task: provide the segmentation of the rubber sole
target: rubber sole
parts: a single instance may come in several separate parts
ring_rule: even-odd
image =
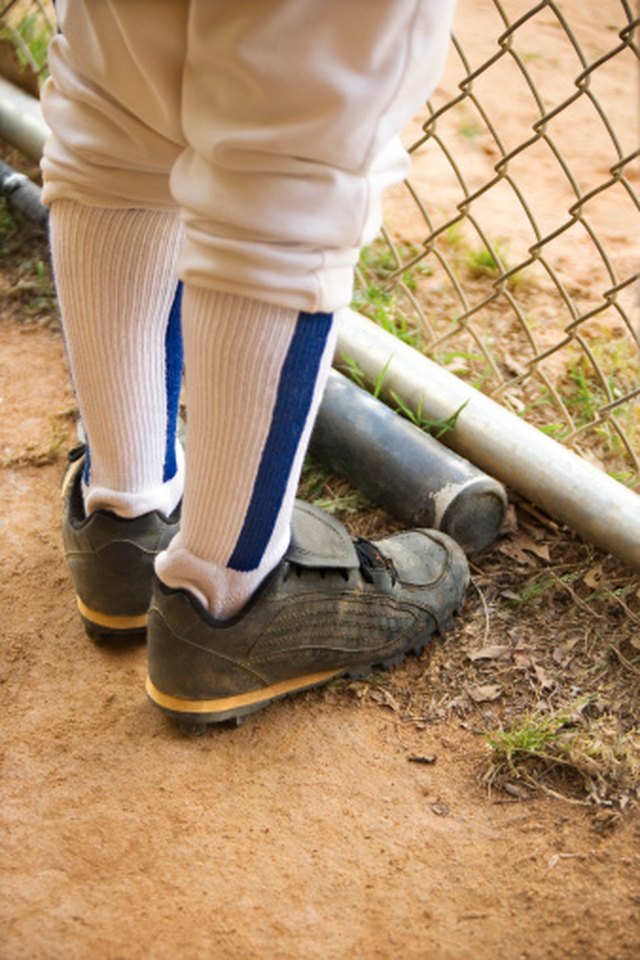
[[[82,601],[80,597],[76,596],[76,601],[79,613],[87,635],[92,639],[99,642],[114,640],[145,639],[148,620],[148,613],[132,616],[113,616],[91,609]]]
[[[411,654],[418,655],[432,638],[431,634],[423,640],[405,652],[378,663],[349,668],[345,667],[290,679],[262,688],[234,696],[210,699],[188,699],[176,697],[159,690],[148,675],[146,679],[146,694],[151,702],[179,724],[183,732],[194,735],[203,734],[209,725],[222,723],[240,725],[246,717],[285,697],[310,690],[325,685],[333,680],[343,678],[354,680],[363,680],[375,669],[388,669],[401,663]],[[442,634],[450,624],[450,619],[438,632]]]
[[[146,694],[152,702],[170,716],[184,724],[205,727],[210,724],[224,722],[244,717],[269,705],[270,703],[289,695],[318,687],[344,675],[345,670],[333,670],[280,682],[271,686],[230,697],[204,700],[192,700],[173,697],[158,690],[148,676],[146,680]]]

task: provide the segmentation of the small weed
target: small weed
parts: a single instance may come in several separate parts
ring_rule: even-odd
[[[367,383],[368,383],[366,375],[356,360],[343,352],[340,356],[341,362],[341,369],[355,384],[363,389],[368,389]]]
[[[581,571],[578,570],[559,576],[545,574],[539,579],[534,580],[523,587],[519,594],[513,596],[509,596],[504,599],[505,605],[509,607],[516,607],[537,599],[551,590],[561,586],[569,586],[581,575]]]
[[[24,15],[12,29],[3,29],[0,34],[14,43],[17,60],[23,68],[36,68],[42,81],[48,74],[46,67],[47,53],[52,34],[51,26],[39,12]],[[24,48],[15,40],[16,34],[20,37]]]
[[[448,417],[439,419],[430,418],[423,416],[423,409],[424,397],[420,398],[417,409],[413,409],[392,389],[389,393],[389,398],[395,405],[395,411],[403,416],[416,426],[438,439],[454,428],[461,411],[466,407],[468,400]],[[373,382],[369,381],[356,360],[342,353],[343,370],[357,385],[371,393],[377,399],[381,399],[384,383],[392,358],[390,357],[377,375]]]
[[[384,365],[377,375],[373,383],[373,396],[377,399],[379,399],[392,358],[390,356]]]
[[[472,121],[465,121],[460,124],[458,128],[458,133],[464,138],[473,142],[486,133],[485,128]]]
[[[626,485],[630,485],[634,483],[636,479],[634,474],[629,471],[610,471],[608,475],[614,479]]]
[[[438,354],[435,358],[438,363],[447,366],[456,365],[459,360],[477,362],[482,362],[484,358],[479,354],[466,351],[456,350],[454,351],[446,351]]]
[[[626,356],[618,355],[618,364],[609,377],[610,396],[605,389],[589,358],[584,354],[579,357],[567,368],[565,384],[559,392],[578,429],[591,425],[592,435],[597,438],[603,448],[610,453],[625,456],[626,452],[619,433],[608,418],[599,419],[601,408],[610,402],[611,397],[622,396],[625,391],[631,391],[637,382],[638,366],[633,346],[628,343],[616,345],[616,351],[627,350]],[[622,403],[610,412],[625,433],[629,442],[634,448],[640,440],[640,419],[636,415],[637,406],[632,402]],[[590,348],[601,368],[610,370],[613,362],[613,352],[601,350],[597,343]]]
[[[490,761],[482,777],[490,787],[501,787],[514,779],[525,783],[528,787],[578,802],[613,805],[623,808],[630,802],[640,799],[638,751],[640,744],[640,730],[635,728],[624,730],[613,716],[602,711],[595,694],[580,698],[550,713],[539,709],[508,727],[485,733],[485,739],[491,751]]]
[[[359,266],[366,272],[383,279],[387,278],[398,270],[402,263],[410,261],[424,252],[421,247],[411,244],[400,244],[394,249],[381,239],[363,248],[360,255]],[[414,271],[418,273],[429,272],[427,265],[420,263],[416,263],[408,270],[403,273],[403,281],[411,280]]]
[[[562,440],[570,432],[565,424],[553,422],[541,425],[537,428],[542,432],[558,440]],[[529,405],[529,409],[533,405]]]
[[[370,393],[378,400],[381,395],[385,380],[392,358],[390,356],[383,367],[378,373],[373,381],[368,378],[358,363],[355,359],[343,353],[341,354],[342,370],[356,385]]]
[[[572,409],[579,424],[591,422],[597,416],[598,400],[594,391],[594,383],[586,374],[584,361],[580,361],[568,369],[568,377],[575,385],[576,389],[572,392],[570,397]]]
[[[479,280],[494,279],[505,275],[511,269],[508,260],[508,244],[506,238],[497,238],[490,242],[490,248],[483,240],[480,246],[472,246],[460,223],[456,222],[445,231],[440,240],[450,253],[454,268],[467,273],[471,279]],[[525,284],[525,271],[520,270],[509,276],[505,283],[510,290]]]
[[[508,269],[504,255],[504,251],[500,243],[494,244],[496,255],[495,257],[488,248],[484,247],[473,249],[469,249],[466,253],[466,264],[472,276],[477,278],[486,277],[493,277],[498,275],[507,271]]]
[[[464,240],[462,228],[460,222],[456,222],[447,229],[444,234],[444,240],[447,247],[453,251],[460,251],[464,246]]]
[[[305,460],[299,487],[298,493],[301,498],[307,501],[311,502],[319,497],[333,476],[331,469],[324,465],[318,462],[308,455]]]
[[[533,758],[555,761],[569,751],[572,744],[571,719],[576,711],[576,706],[582,709],[588,701],[580,701],[573,709],[544,714],[539,711],[514,723],[511,727],[486,734],[486,740],[493,753],[493,763],[505,769],[512,775],[519,776],[522,765]]]
[[[317,462],[311,456],[307,456],[298,490],[298,497],[322,509],[331,514],[339,513],[351,515],[371,509],[372,504],[360,491],[349,487],[345,481],[338,480],[330,468]]]
[[[316,506],[330,514],[338,513],[351,515],[355,515],[372,508],[371,502],[360,490],[350,490],[344,493],[330,493],[326,496],[317,498],[311,501],[315,507]]]
[[[392,335],[413,347],[420,349],[423,341],[422,335],[416,326],[416,321],[405,313],[399,304],[396,288],[391,290],[383,288],[375,284],[356,287],[352,303],[353,308],[367,316]]]
[[[412,259],[422,252],[419,248],[408,244],[399,245],[395,250],[381,240],[362,249],[357,273],[358,281],[354,294],[352,306],[375,322],[394,336],[417,349],[421,349],[423,344],[422,333],[414,318],[406,314],[399,300],[400,284],[413,293],[418,289],[418,275],[431,273],[431,267],[420,262],[405,270],[392,282],[389,278],[400,270],[402,263]]]
[[[396,404],[396,410],[418,427],[438,439],[454,428],[461,412],[467,405],[468,401],[464,402],[456,411],[447,418],[435,419],[425,417],[422,412],[423,406],[422,396],[415,412],[396,392],[391,391],[390,396]]]

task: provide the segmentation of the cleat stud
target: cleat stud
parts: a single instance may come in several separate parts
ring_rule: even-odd
[[[405,659],[405,654],[400,654],[395,656],[391,657],[386,660],[382,661],[382,667],[385,669],[389,669],[396,666],[400,665]]]
[[[346,674],[349,679],[357,681],[365,680],[372,672],[372,668],[369,666],[365,667],[355,668],[351,670]]]
[[[198,720],[190,719],[182,719],[177,721],[179,729],[185,734],[192,737],[201,737],[206,733],[207,727],[206,723]]]

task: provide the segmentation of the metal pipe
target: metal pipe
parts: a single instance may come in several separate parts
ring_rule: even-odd
[[[0,76],[0,137],[34,161],[39,162],[42,155],[45,140],[48,134],[48,128],[43,118],[39,101]]]
[[[373,381],[385,370],[383,392],[394,392],[413,409],[423,408],[425,415],[435,419],[449,419],[465,404],[458,416],[454,427],[442,438],[446,444],[480,468],[516,490],[591,543],[609,552],[633,567],[640,569],[640,498],[635,493],[481,393],[358,313],[348,309],[340,313],[336,358],[345,355],[355,360],[365,375]]]
[[[23,174],[17,172],[7,165],[0,161],[0,195],[6,198],[10,211],[22,217],[45,231],[48,221],[48,208],[41,203],[41,192],[38,186]]]
[[[315,458],[343,474],[374,501],[408,526],[438,528],[449,534],[470,554],[477,553],[496,539],[505,516],[507,504],[506,494],[502,485],[441,444],[333,369],[329,376],[311,438],[310,451]]]

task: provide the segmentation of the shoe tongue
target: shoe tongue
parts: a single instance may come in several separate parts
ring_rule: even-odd
[[[359,560],[351,538],[344,526],[336,519],[318,508],[297,499],[294,508],[292,522],[292,536],[290,545],[285,555],[286,559],[305,567],[354,569],[359,567]]]

